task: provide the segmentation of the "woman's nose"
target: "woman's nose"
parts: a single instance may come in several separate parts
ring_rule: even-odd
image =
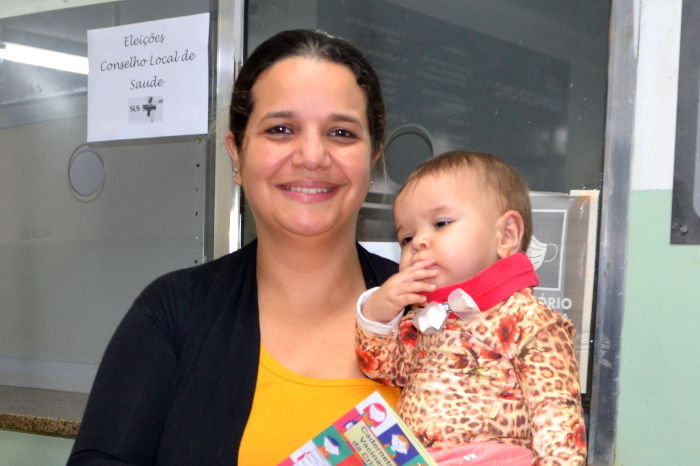
[[[292,165],[299,167],[303,167],[311,171],[320,169],[329,168],[331,164],[331,159],[326,147],[324,139],[321,135],[317,135],[309,132],[306,136],[299,139],[299,145],[294,152],[292,159]]]

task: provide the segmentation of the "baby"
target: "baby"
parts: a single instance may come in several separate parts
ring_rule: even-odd
[[[578,368],[574,348],[575,329],[569,321],[541,303],[531,292],[539,282],[525,251],[532,235],[531,210],[527,185],[511,166],[491,155],[469,152],[450,152],[427,160],[412,174],[395,199],[394,215],[401,252],[399,272],[378,288],[366,291],[358,301],[357,354],[363,373],[386,384],[404,387],[396,410],[439,464],[498,465],[584,465],[586,452],[586,438],[580,401]],[[402,316],[402,310],[411,304],[410,310]]]

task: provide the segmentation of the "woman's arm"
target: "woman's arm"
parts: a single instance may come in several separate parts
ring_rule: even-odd
[[[80,429],[68,462],[69,466],[86,465],[153,465],[155,461],[162,434],[178,366],[178,360],[167,327],[137,301],[128,312],[116,331],[106,350],[95,380]]]
[[[236,465],[238,449],[254,398],[260,350],[260,329],[258,317],[255,258],[257,245],[255,241],[236,252],[197,267],[173,272],[158,279],[146,288],[123,319],[106,350],[89,399],[83,422],[68,465],[102,465],[129,464],[133,465],[170,464]]]

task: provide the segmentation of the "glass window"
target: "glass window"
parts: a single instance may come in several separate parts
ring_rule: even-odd
[[[193,136],[87,144],[87,75],[0,59],[0,243],[0,384],[27,385],[83,391],[89,390],[97,365],[115,328],[139,292],[153,279],[168,271],[201,263],[205,258],[204,234],[208,154],[212,151],[208,136]],[[0,41],[86,57],[87,53],[87,30],[145,21],[210,12],[210,0],[152,0],[117,2],[0,19]],[[38,369],[42,375],[39,379],[24,376]],[[214,74],[216,64],[209,64]]]
[[[386,155],[389,192],[400,186],[419,163],[431,156],[448,150],[461,149],[489,152],[504,159],[522,172],[533,191],[569,192],[574,189],[601,188],[606,100],[609,1],[576,1],[566,2],[523,0],[463,2],[459,1],[297,0],[251,0],[248,5],[247,32],[247,50],[251,51],[262,41],[281,30],[296,28],[318,28],[349,40],[365,52],[380,76],[389,117],[387,126]],[[362,239],[394,239],[393,224],[388,227],[367,229]],[[385,216],[368,210],[363,211],[365,219]],[[245,231],[244,242],[250,241],[252,232]]]
[[[389,244],[396,241],[391,207],[396,193],[413,169],[427,158],[449,150],[485,151],[506,160],[524,176],[532,191],[536,236],[531,257],[543,284],[536,292],[552,307],[572,318],[579,332],[578,345],[584,391],[591,316],[598,202],[597,192],[602,186],[610,0],[543,1],[539,0],[431,0],[249,0],[247,11],[247,51],[252,51],[259,43],[283,29],[318,28],[351,41],[365,53],[380,77],[388,114],[386,146],[387,179],[377,178],[361,210],[362,228],[358,238],[366,244]],[[248,242],[256,235],[250,212],[244,212],[243,242]]]

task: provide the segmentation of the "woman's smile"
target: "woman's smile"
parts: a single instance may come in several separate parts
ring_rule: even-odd
[[[338,191],[339,185],[326,182],[298,181],[300,182],[287,183],[278,185],[289,199],[300,202],[321,202],[331,199]]]
[[[308,194],[325,194],[337,191],[340,185],[331,181],[313,180],[296,180],[294,181],[280,183],[278,186],[282,189],[289,192]]]
[[[284,189],[288,191],[301,193],[308,194],[312,194],[329,193],[334,189],[330,188],[307,188],[295,187],[283,186],[283,190]]]

